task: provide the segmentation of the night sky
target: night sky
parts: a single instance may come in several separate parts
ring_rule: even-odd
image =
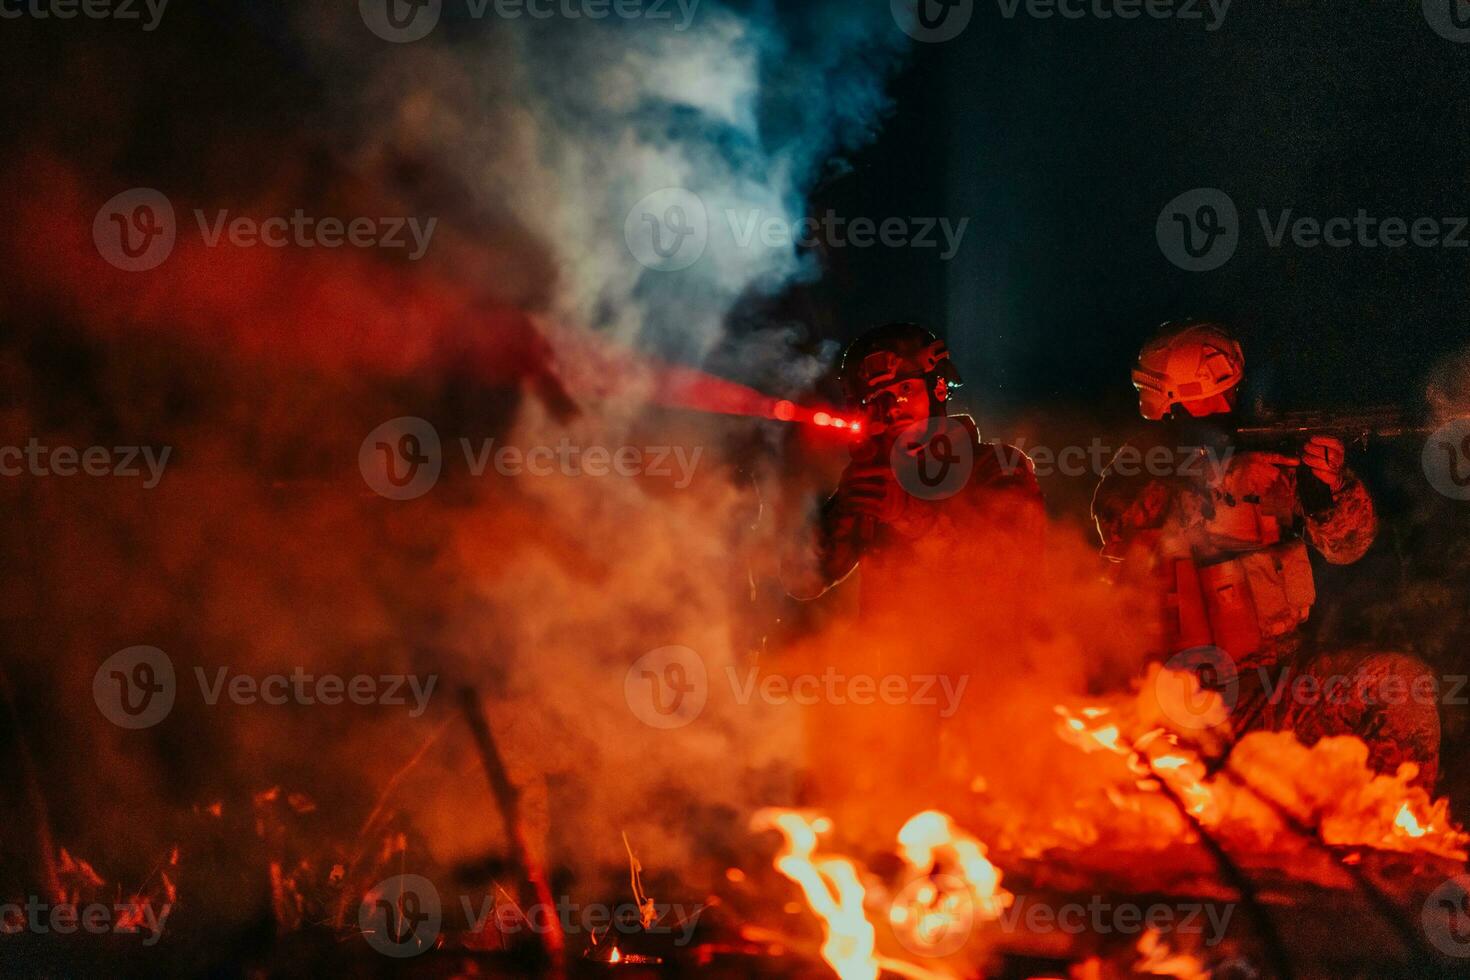
[[[850,255],[822,293],[852,321],[905,317],[945,326],[971,380],[970,401],[1010,408],[1059,402],[1125,413],[1131,393],[1127,372],[1140,342],[1162,321],[1185,314],[1226,317],[1244,333],[1252,382],[1278,405],[1300,407],[1414,399],[1433,361],[1466,346],[1470,248],[1270,248],[1259,226],[1258,209],[1312,216],[1443,217],[1470,215],[1470,110],[1464,97],[1470,77],[1470,48],[1432,32],[1415,4],[1235,4],[1214,33],[1202,22],[1005,19],[996,4],[981,3],[965,33],[950,43],[915,46],[914,60],[895,85],[895,108],[877,144],[861,155],[844,196],[877,213],[968,216],[973,220],[962,250],[952,263],[937,262],[933,251]],[[1237,203],[1244,228],[1235,257],[1215,272],[1186,272],[1167,262],[1155,239],[1155,221],[1166,202],[1194,187],[1220,187]]]

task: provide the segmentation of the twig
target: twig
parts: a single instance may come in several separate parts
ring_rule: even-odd
[[[1293,976],[1289,955],[1275,924],[1260,901],[1254,884],[1241,867],[1212,835],[1168,782],[1155,773],[1154,780],[1164,794],[1192,826],[1206,850],[1211,854],[1222,874],[1237,891],[1255,923],[1273,967],[1273,976],[1286,980]]]
[[[391,796],[403,778],[416,766],[449,726],[452,716],[439,724],[410,759],[390,778],[379,795],[374,807],[364,822],[356,838],[356,849],[344,872],[342,893],[339,899],[334,926],[340,929],[345,925],[349,902],[354,896],[350,884],[354,873],[367,851],[365,839],[384,811]]]
[[[552,977],[565,977],[565,941],[556,912],[556,903],[543,867],[533,855],[520,815],[520,793],[510,779],[493,737],[478,694],[473,687],[465,687],[460,690],[461,706],[476,743],[491,791],[501,812],[512,855],[519,865],[539,905],[546,910],[546,929],[540,935],[542,947],[548,959]]]

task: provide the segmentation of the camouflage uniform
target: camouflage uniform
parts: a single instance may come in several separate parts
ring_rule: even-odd
[[[1376,537],[1377,519],[1371,497],[1360,479],[1345,469],[1341,488],[1311,513],[1303,506],[1299,470],[1278,453],[1233,452],[1225,439],[1203,440],[1204,445],[1169,477],[1123,471],[1124,448],[1108,467],[1093,499],[1093,513],[1107,557],[1122,564],[1120,579],[1143,585],[1159,601],[1155,648],[1166,657],[1187,649],[1214,646],[1230,654],[1238,670],[1239,696],[1232,717],[1237,736],[1254,729],[1292,730],[1308,745],[1327,735],[1354,734],[1369,744],[1371,765],[1387,773],[1406,760],[1420,764],[1420,783],[1431,787],[1438,772],[1439,720],[1436,699],[1422,696],[1435,683],[1425,664],[1404,654],[1373,652],[1327,652],[1307,650],[1301,631],[1316,597],[1308,545],[1333,564],[1349,564],[1361,558]],[[1130,462],[1162,443],[1166,428],[1153,434],[1153,443],[1131,446]]]
[[[951,427],[968,435],[973,463],[967,480],[958,492],[938,500],[911,495],[895,482],[896,505],[890,519],[871,522],[845,509],[836,493],[825,502],[811,535],[787,559],[782,570],[789,592],[797,598],[810,599],[821,595],[862,565],[861,606],[866,616],[910,600],[934,588],[938,571],[955,583],[970,581],[967,566],[1009,561],[1038,568],[1045,521],[1043,499],[1030,457],[1015,447],[981,442],[973,421],[965,415],[950,418]]]

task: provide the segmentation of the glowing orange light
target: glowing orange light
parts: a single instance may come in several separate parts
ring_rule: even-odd
[[[780,400],[775,403],[772,411],[772,415],[776,420],[789,422],[794,419],[796,412],[795,406],[791,401],[785,400]]]
[[[826,412],[818,411],[813,416],[812,420],[815,425],[824,427],[832,425],[832,416]]]
[[[1428,830],[1421,825],[1411,810],[1406,801],[1401,806],[1396,815],[1394,822],[1395,826],[1409,836],[1414,838],[1423,837]]]

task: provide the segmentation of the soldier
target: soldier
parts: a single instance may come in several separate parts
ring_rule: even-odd
[[[862,566],[861,601],[865,614],[914,597],[917,590],[933,590],[941,567],[950,581],[965,583],[967,566],[1004,561],[998,550],[1034,566],[1045,520],[1042,498],[1030,459],[1017,448],[982,443],[972,418],[946,415],[947,401],[962,382],[945,343],[929,331],[910,323],[895,323],[869,330],[850,345],[841,362],[841,376],[853,403],[864,412],[864,438],[803,545],[782,564],[788,589],[795,598],[814,599]]]
[[[973,676],[992,650],[1020,657],[1019,625],[1036,620],[1027,614],[1040,592],[1026,584],[1039,579],[1045,515],[1031,460],[1018,449],[983,443],[971,418],[947,415],[948,401],[961,381],[945,343],[920,326],[898,322],[863,333],[845,352],[840,371],[852,402],[862,410],[862,436],[835,490],[783,560],[783,580],[795,598],[814,599],[856,572],[861,576],[858,620],[823,633],[802,653],[811,672],[837,671],[849,678],[866,678],[870,695],[814,704],[807,710],[809,797],[855,832],[889,830],[908,816],[913,797],[952,807],[966,801],[975,772],[970,756],[980,692]]]
[[[1158,423],[1144,440],[1118,451],[1096,491],[1092,509],[1106,558],[1120,565],[1119,578],[1141,585],[1159,602],[1155,651],[1165,657],[1191,650],[1214,648],[1229,654],[1239,686],[1230,721],[1237,737],[1253,729],[1292,730],[1307,745],[1327,735],[1356,734],[1368,744],[1373,768],[1391,773],[1404,761],[1419,763],[1421,784],[1432,788],[1437,772],[1440,724],[1432,679],[1423,663],[1408,655],[1367,651],[1324,652],[1312,649],[1302,632],[1316,596],[1308,546],[1333,565],[1357,562],[1372,544],[1378,524],[1373,502],[1363,482],[1346,467],[1343,442],[1323,435],[1309,438],[1298,456],[1238,449],[1233,442],[1233,415],[1245,369],[1241,345],[1218,323],[1169,324],[1142,349],[1133,377],[1143,418]],[[1169,473],[1145,472],[1142,462],[1156,446],[1170,449],[1156,458],[1189,459]]]

